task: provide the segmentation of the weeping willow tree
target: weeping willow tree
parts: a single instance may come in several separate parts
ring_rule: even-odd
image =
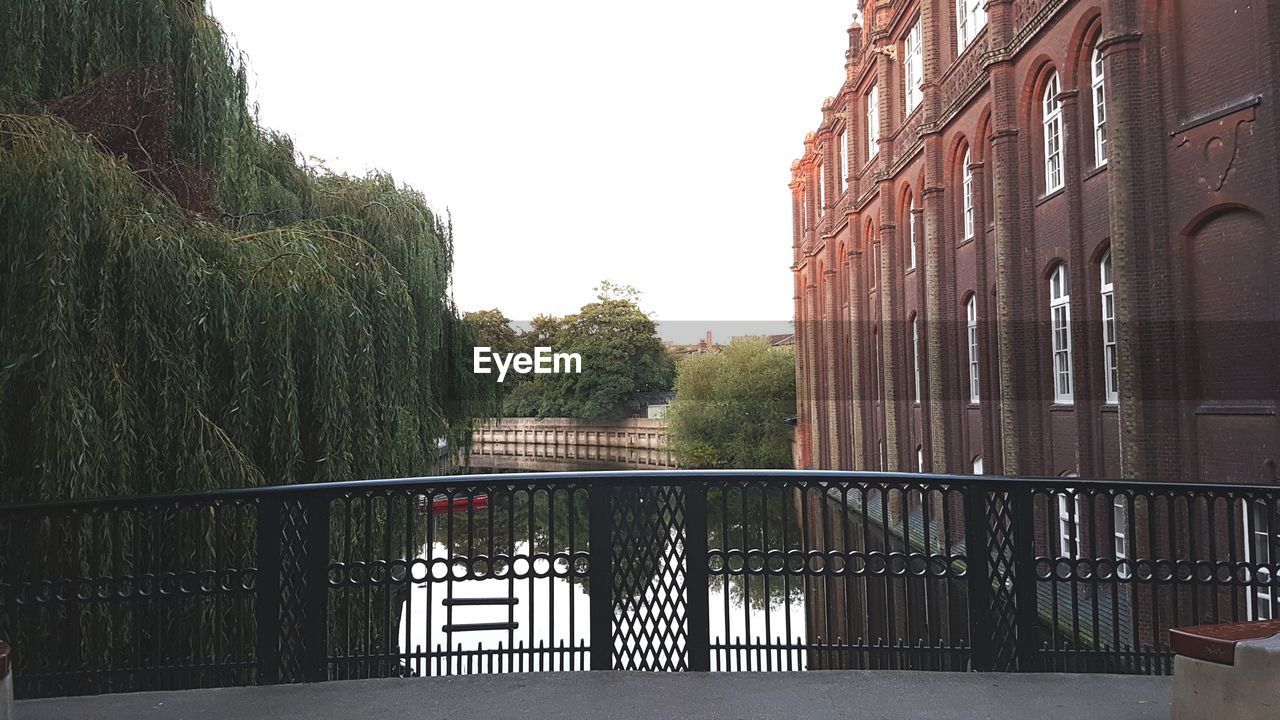
[[[196,0],[0,0],[0,196],[0,502],[335,480],[424,472],[441,436],[466,436],[468,418],[493,410],[492,391],[466,372],[468,333],[448,299],[453,240],[448,223],[417,194],[384,175],[352,178],[300,166],[288,138],[260,130],[246,101],[244,64]]]
[[[494,414],[498,395],[469,372],[471,333],[448,297],[453,241],[448,220],[386,174],[348,177],[301,164],[289,138],[261,129],[247,101],[244,63],[199,0],[0,0],[0,290],[0,503],[384,477],[428,473],[438,459],[438,438],[469,439],[470,418]],[[252,549],[251,520],[237,519],[237,543],[189,527],[185,536],[112,545],[138,528],[89,526],[32,527],[42,555],[26,565],[16,557],[0,558],[0,574],[9,579],[89,576],[88,547],[112,564],[99,573],[140,575],[170,567],[236,567]],[[49,656],[95,662],[92,649],[57,646],[59,622],[144,640],[151,630],[116,626],[134,621],[84,605],[14,629],[14,616],[1,617],[11,634],[25,633],[27,658],[37,655],[47,628]],[[209,628],[212,632],[169,633],[179,655],[210,660],[206,637],[250,619],[192,603],[164,622],[167,626]],[[397,518],[383,517],[380,528],[403,526]],[[174,549],[163,560],[154,550],[163,543]]]

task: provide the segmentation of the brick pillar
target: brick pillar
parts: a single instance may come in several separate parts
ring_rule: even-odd
[[[998,387],[992,382],[994,362],[993,350],[984,329],[989,326],[994,310],[990,301],[990,275],[988,269],[989,240],[987,234],[989,219],[986,208],[986,176],[991,160],[986,152],[987,137],[974,137],[973,147],[982,147],[984,160],[971,165],[973,175],[976,246],[975,245],[976,277],[974,291],[977,305],[979,365],[979,401],[981,409],[981,449],[985,474],[994,473],[997,466],[995,426],[999,419],[999,400]],[[957,311],[960,346],[958,350],[961,369],[961,407],[968,405],[968,344],[966,311],[961,305]],[[971,458],[961,455],[959,472],[972,472]]]
[[[997,348],[1001,401],[1002,473],[1014,475],[1043,474],[1043,401],[1040,383],[1043,368],[1036,323],[1041,321],[1036,302],[1040,288],[1023,239],[1030,210],[1020,188],[1019,173],[1022,144],[1017,117],[1018,104],[1016,70],[1011,57],[997,56],[988,64],[993,108],[992,180],[995,223]],[[1004,47],[1011,41],[1013,14],[1012,0],[990,0],[987,5],[988,15],[987,39],[995,47]]]
[[[936,125],[942,109],[938,81],[945,67],[942,52],[942,29],[950,20],[949,8],[930,2],[921,3],[923,46],[922,116],[925,183],[920,193],[923,216],[923,251],[921,260],[924,295],[923,319],[925,415],[922,419],[923,443],[929,458],[927,469],[935,472],[958,471],[954,458],[958,444],[959,418],[953,411],[954,398],[946,390],[955,383],[947,369],[953,361],[953,349],[948,338],[947,317],[954,317],[953,302],[946,290],[949,280],[945,259],[950,254],[946,237],[945,148],[941,128]]]
[[[806,362],[805,343],[806,334],[804,329],[807,319],[804,314],[803,297],[800,291],[803,282],[798,265],[793,267],[793,278],[796,289],[793,297],[794,307],[793,325],[795,332],[795,341],[794,345],[796,381],[796,428],[793,446],[793,464],[798,469],[807,469],[811,461],[808,452],[809,446],[807,441],[809,430],[808,408],[805,399],[807,395],[807,383],[805,375]]]
[[[1119,390],[1120,475],[1127,478],[1174,480],[1195,476],[1195,470],[1182,468],[1178,454],[1179,440],[1176,381],[1179,375],[1172,364],[1176,349],[1166,325],[1156,322],[1168,308],[1175,307],[1163,247],[1156,250],[1147,209],[1159,203],[1151,179],[1163,172],[1160,146],[1145,147],[1151,109],[1161,107],[1158,84],[1144,82],[1139,14],[1139,0],[1109,0],[1104,15],[1104,32],[1098,44],[1105,64],[1108,135],[1108,175],[1112,263],[1116,305]]]
[[[905,377],[904,345],[906,336],[900,314],[902,288],[900,256],[896,235],[894,184],[887,171],[892,162],[893,143],[891,137],[900,99],[892,73],[894,63],[885,51],[876,60],[876,79],[879,101],[879,151],[872,179],[878,184],[878,234],[880,246],[880,267],[881,339],[884,361],[881,370],[884,380],[884,399],[886,471],[896,471],[914,467],[903,459],[909,454],[902,446],[907,442],[908,389],[903,381]],[[872,42],[876,52],[893,47],[893,43],[886,30],[893,10],[888,3],[878,0],[872,35]]]
[[[1058,99],[1062,103],[1064,179],[1068,216],[1068,268],[1070,288],[1071,341],[1075,356],[1072,369],[1074,414],[1077,438],[1075,455],[1077,472],[1083,477],[1095,476],[1102,466],[1100,454],[1094,450],[1099,444],[1095,434],[1101,426],[1095,421],[1099,412],[1097,385],[1100,378],[1100,364],[1095,360],[1101,357],[1100,341],[1096,352],[1091,351],[1094,341],[1100,338],[1097,331],[1100,321],[1097,296],[1092,290],[1099,281],[1095,266],[1088,261],[1083,234],[1083,186],[1081,162],[1081,137],[1088,137],[1080,119],[1079,92],[1076,88],[1059,92]],[[1060,78],[1069,77],[1069,68],[1061,68]]]
[[[840,427],[838,394],[836,390],[839,381],[838,364],[838,353],[841,340],[836,316],[838,309],[838,270],[832,266],[839,261],[834,250],[830,246],[834,238],[827,238],[824,253],[830,261],[824,271],[822,301],[824,307],[821,317],[822,332],[824,339],[824,351],[819,409],[826,417],[827,456],[823,458],[823,467],[831,469],[839,467],[839,435]]]
[[[818,390],[821,363],[817,361],[818,355],[818,334],[820,330],[820,322],[817,318],[816,310],[817,288],[815,283],[806,280],[805,293],[806,335],[806,382],[807,386],[806,401],[809,417],[809,454],[814,468],[822,468],[821,437],[823,422],[819,415]]]
[[[869,324],[865,321],[863,305],[865,294],[860,269],[862,265],[862,251],[850,250],[848,254],[850,269],[849,276],[850,330],[850,372],[851,376],[850,411],[853,446],[851,469],[866,469],[870,467],[867,461],[867,440],[863,414],[865,386],[863,382],[864,364],[861,341],[869,330]],[[850,216],[851,238],[855,238],[852,244],[856,243],[856,217]]]
[[[793,302],[794,306],[793,325],[795,336],[794,346],[796,371],[796,427],[793,443],[793,463],[797,469],[807,469],[812,461],[809,451],[810,416],[806,400],[808,387],[806,372],[808,359],[805,345],[807,338],[806,326],[807,320],[804,306],[803,247],[804,243],[803,198],[803,184],[800,179],[799,169],[801,165],[798,161],[792,165],[792,180],[789,186],[792,192],[793,214]]]

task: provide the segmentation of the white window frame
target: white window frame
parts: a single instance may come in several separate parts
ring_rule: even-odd
[[[1058,72],[1054,71],[1047,81],[1042,96],[1042,115],[1044,142],[1045,184],[1045,195],[1060,189],[1064,186],[1062,105],[1058,98],[1060,87]]]
[[[918,470],[916,471],[923,473],[924,471],[924,459],[922,446],[917,446],[917,464]]]
[[[1065,493],[1056,493],[1058,509],[1058,521],[1059,557],[1071,559],[1078,559],[1081,555],[1081,497],[1069,487]],[[1074,502],[1069,502],[1070,496],[1074,496]]]
[[[909,271],[914,270],[917,265],[917,230],[916,209],[914,203],[914,199],[912,196],[909,206],[908,212],[909,244],[908,255],[909,263],[907,269]]]
[[[923,76],[922,35],[921,22],[918,18],[904,38],[904,56],[905,60],[903,64],[905,89],[904,97],[906,114],[910,114],[922,101],[922,93],[921,84]]]
[[[976,293],[971,295],[966,303],[968,366],[969,392],[969,403],[977,406],[980,402],[980,375],[978,337]]]
[[[986,0],[956,0],[957,29],[958,53],[963,53],[986,24],[987,18],[985,7]]]
[[[973,190],[973,179],[971,167],[971,152],[967,148],[963,157],[962,168],[963,225],[964,239],[968,240],[974,238],[974,213]]]
[[[879,285],[878,281],[879,277],[880,263],[880,248],[879,243],[873,240],[872,243],[872,264],[870,281],[871,281],[870,289],[876,289]]]
[[[1280,536],[1280,528],[1275,528],[1273,532],[1268,528],[1267,515],[1268,507],[1266,501],[1252,500],[1244,500],[1242,510],[1242,525],[1245,555],[1245,562],[1254,565],[1271,565],[1277,562],[1271,547],[1278,541],[1273,535]],[[1271,587],[1259,585],[1246,592],[1248,617],[1253,620],[1269,620],[1276,619],[1276,602]],[[1269,568],[1254,569],[1255,580],[1259,583],[1265,583],[1271,581],[1271,572]]]
[[[913,385],[913,391],[914,401],[918,406],[921,402],[920,354],[919,327],[919,316],[917,314],[912,316],[911,324],[912,328]]]
[[[868,146],[868,162],[879,154],[879,109],[878,86],[873,84],[866,96],[866,111]]]
[[[1095,166],[1100,167],[1107,163],[1106,146],[1106,120],[1104,66],[1102,55],[1096,44],[1091,55],[1091,94],[1093,106],[1093,122],[1094,136]]]
[[[982,455],[974,456],[972,463],[973,475],[980,475],[984,474],[984,464]]]
[[[1119,404],[1118,372],[1118,351],[1117,328],[1112,267],[1112,255],[1109,250],[1099,264],[1103,346],[1103,371],[1105,390],[1105,403],[1113,405]]]
[[[841,194],[847,189],[847,184],[849,164],[849,129],[847,126],[841,131],[839,148],[840,158],[839,166],[840,176],[838,183]]]
[[[817,214],[820,218],[824,212],[826,206],[825,185],[823,174],[824,174],[823,162],[818,162],[816,169],[816,179],[818,191],[818,204]]]
[[[1049,281],[1052,353],[1051,358],[1051,366],[1053,374],[1054,400],[1055,404],[1068,405],[1073,404],[1072,349],[1071,345],[1069,280],[1066,263],[1058,263]]]
[[[1113,516],[1114,556],[1117,563],[1115,571],[1117,578],[1126,579],[1131,576],[1131,571],[1127,563],[1118,562],[1128,560],[1130,556],[1129,535],[1129,514],[1125,496],[1115,496],[1113,500]]]

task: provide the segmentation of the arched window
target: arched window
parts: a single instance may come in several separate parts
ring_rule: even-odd
[[[920,345],[918,315],[913,314],[911,318],[912,344],[913,393],[914,401],[918,405],[921,401],[920,358]]]
[[[1073,404],[1072,380],[1072,366],[1070,328],[1070,308],[1069,285],[1066,265],[1061,263],[1055,267],[1049,282],[1052,346],[1052,361],[1054,388],[1054,402],[1060,404]]]
[[[973,475],[980,475],[984,474],[984,465],[982,456],[978,455],[973,458],[972,464]]]
[[[908,204],[908,265],[907,270],[915,270],[917,263],[917,229],[916,208],[914,204],[914,198],[911,197]]]
[[[979,404],[979,362],[977,317],[976,294],[970,296],[966,304],[969,392],[969,402],[975,405]]]
[[[866,97],[866,114],[868,145],[868,161],[878,155],[879,131],[879,110],[878,89],[877,85],[872,85]]]
[[[1107,162],[1106,149],[1106,120],[1105,97],[1104,70],[1102,55],[1096,45],[1092,51],[1091,64],[1091,80],[1093,111],[1094,133],[1095,165],[1100,167]]]
[[[962,187],[964,240],[973,239],[974,233],[973,177],[972,176],[970,151],[966,149],[962,162]]]
[[[923,75],[922,33],[920,20],[918,18],[905,37],[903,43],[903,53],[905,60],[903,64],[905,91],[905,106],[906,114],[910,114],[915,107],[922,101],[922,93],[921,84]]]
[[[1100,284],[1103,342],[1103,351],[1105,394],[1105,401],[1109,404],[1119,404],[1118,372],[1117,333],[1113,282],[1112,277],[1112,256],[1109,250],[1100,263]]]
[[[1045,175],[1045,194],[1055,191],[1063,186],[1062,126],[1061,102],[1058,98],[1059,92],[1059,81],[1057,72],[1053,72],[1046,83],[1042,99]]]
[[[839,155],[839,174],[838,185],[842,194],[847,187],[847,183],[849,163],[849,140],[848,136],[849,130],[847,126],[840,132]]]
[[[987,18],[985,7],[985,0],[956,0],[958,52],[963,53],[968,46],[986,24]]]

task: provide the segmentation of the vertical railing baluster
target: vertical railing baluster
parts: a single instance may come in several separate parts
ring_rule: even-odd
[[[1012,505],[1012,533],[1011,542],[1013,550],[1012,564],[1017,635],[1016,643],[1017,653],[1009,670],[1034,670],[1036,629],[1038,620],[1038,604],[1035,569],[1034,511],[1033,492],[1028,485],[1013,486],[1009,491],[1009,498]]]
[[[591,586],[589,600],[591,670],[611,670],[613,654],[612,619],[612,570],[613,516],[611,499],[612,487],[608,484],[601,482],[590,486],[589,505],[589,577]]]
[[[988,508],[988,491],[986,485],[976,484],[964,485],[963,496],[965,520],[966,570],[968,602],[968,619],[972,666],[974,671],[989,671],[994,668],[993,625],[991,621],[993,600],[989,568],[992,553],[998,552],[988,531],[987,514],[995,510]]]
[[[687,565],[685,572],[687,598],[688,666],[691,671],[710,671],[709,584],[707,516],[707,482],[695,480],[684,485],[685,501],[685,554]],[[765,608],[767,613],[768,604],[766,596]],[[743,601],[749,604],[749,596]]]
[[[329,568],[329,496],[321,493],[314,493],[304,501],[306,524],[305,532],[306,552],[306,589],[303,628],[303,675],[307,682],[318,682],[328,679],[328,590]],[[395,635],[388,626],[386,632]]]
[[[281,503],[279,496],[266,495],[260,498],[257,505],[256,540],[257,564],[255,582],[256,658],[257,684],[273,684],[279,682],[280,668],[279,639],[280,635]]]

